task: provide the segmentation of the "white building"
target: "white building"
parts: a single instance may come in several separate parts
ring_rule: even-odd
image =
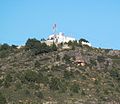
[[[46,41],[44,42],[48,45],[52,45],[53,43],[53,41],[56,45],[62,43],[66,43],[64,42],[68,43],[70,41],[75,41],[75,38],[65,36],[64,33],[60,32],[61,33],[55,34],[50,35]],[[82,45],[86,45],[91,47],[92,45],[88,42],[86,42],[82,41]],[[79,42],[79,41],[78,40],[78,42]]]
[[[75,38],[65,36],[64,33],[61,32],[57,34],[53,34],[49,36],[47,42],[54,42],[60,44],[58,43],[63,43],[71,41],[75,41]]]

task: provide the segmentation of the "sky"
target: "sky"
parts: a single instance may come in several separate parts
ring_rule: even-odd
[[[109,48],[116,49],[120,49],[120,0],[0,0],[0,42],[1,44],[5,43],[19,45],[24,45],[27,39],[30,38],[34,38],[39,39],[44,38],[46,39],[51,33],[52,35],[52,27],[54,23],[57,25],[57,32],[63,32],[68,36],[69,36],[73,37],[77,39],[84,38],[90,42],[94,47]]]

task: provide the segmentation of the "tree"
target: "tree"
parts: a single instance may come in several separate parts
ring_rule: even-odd
[[[46,43],[42,43],[41,46],[41,51],[42,49],[41,53],[47,53],[53,51],[51,47],[52,46],[48,46]]]
[[[78,43],[76,39],[74,42],[73,40],[73,44],[74,46],[78,46]]]
[[[26,50],[30,50],[34,55],[37,55],[43,53],[47,53],[53,51],[57,51],[57,47],[54,42],[52,46],[48,46],[45,42],[40,42],[39,40],[33,39],[28,39],[26,43],[25,48]]]
[[[25,49],[27,50],[34,49],[38,47],[39,47],[40,43],[41,45],[40,41],[34,38],[35,39],[28,39],[25,45]]]
[[[81,38],[79,41],[79,43],[84,42],[89,43],[89,41],[85,39]]]
[[[72,46],[73,44],[72,40],[71,42],[70,40],[68,43],[68,46]]]
[[[13,49],[17,49],[18,46],[16,45],[12,45],[11,48]]]
[[[45,41],[44,37],[43,39],[42,37],[41,41]]]

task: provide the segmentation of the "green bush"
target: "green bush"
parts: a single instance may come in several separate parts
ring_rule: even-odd
[[[66,63],[67,64],[71,63],[70,57],[71,59],[71,57],[65,54],[63,58],[63,59]]]
[[[71,42],[70,40],[68,43],[68,46],[72,46],[73,44],[72,40]]]
[[[4,97],[2,93],[0,93],[0,104],[7,104],[6,98]]]
[[[30,92],[28,89],[25,89],[24,92],[26,96],[30,96],[31,93]]]
[[[120,69],[114,68],[110,70],[110,75],[115,79],[119,81],[120,81]]]
[[[105,57],[103,56],[97,56],[97,61],[100,62],[105,62]]]
[[[53,51],[57,51],[57,47],[55,43],[53,41],[53,44],[51,46],[51,50]]]
[[[3,81],[4,83],[3,79],[0,79],[0,86],[2,86]]]
[[[0,51],[6,50],[10,50],[12,48],[7,44],[6,43],[0,46]]]
[[[20,82],[16,82],[15,84],[16,90],[22,89],[22,84]]]
[[[92,66],[96,66],[97,64],[95,60],[91,59],[90,58],[90,62]]]
[[[14,47],[13,49],[13,47],[8,45],[9,44],[4,43],[6,44],[1,45],[0,48],[0,58],[4,58],[8,56],[11,52],[13,52]]]
[[[10,50],[4,50],[0,51],[0,58],[4,58],[8,56],[9,56],[10,52]]]
[[[70,90],[71,91],[74,93],[78,93],[80,89],[80,87],[78,83],[75,83],[71,85]]]
[[[9,87],[11,82],[12,82],[12,78],[11,74],[7,74],[4,80],[4,85],[5,87]]]
[[[58,54],[56,57],[57,62],[58,61],[60,61],[60,56]]]
[[[67,90],[68,83],[63,79],[61,79],[61,83],[59,89],[60,94],[61,93],[65,93]]]
[[[40,91],[36,92],[35,93],[35,94],[38,98],[43,99],[44,97],[43,93]]]
[[[51,90],[59,90],[62,84],[60,79],[58,78],[51,78],[51,81],[49,82],[49,86]]]
[[[12,78],[11,74],[7,74],[5,78],[6,81],[8,82],[12,82]]]
[[[25,80],[27,80],[29,82],[36,82],[38,78],[38,76],[37,72],[31,70],[27,70],[24,74],[25,74],[24,78],[25,76]]]
[[[65,79],[69,79],[73,77],[74,77],[74,75],[72,71],[65,70],[64,73],[64,77]]]
[[[36,60],[34,64],[36,68],[37,67],[40,67],[41,63],[40,65],[40,61]]]
[[[50,81],[48,81],[48,77],[43,75],[39,70],[38,74],[38,78],[37,82],[39,83],[43,83],[46,84]]]
[[[73,51],[75,48],[75,46],[79,46],[79,42],[78,44],[77,40],[73,41],[69,41],[68,43],[68,46],[71,46]]]

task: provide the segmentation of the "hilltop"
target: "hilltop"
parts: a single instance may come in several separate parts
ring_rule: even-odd
[[[105,49],[99,48],[91,47],[87,45],[83,45],[82,42],[83,40],[87,42],[89,41],[82,39],[78,42],[74,41],[69,41],[68,43],[56,45],[54,42],[50,46],[45,43],[40,41],[36,39],[28,39],[25,45],[19,48],[14,45],[10,46],[7,44],[2,44],[0,47],[0,104],[119,104],[120,100],[120,50]],[[67,49],[62,47],[67,46]]]

